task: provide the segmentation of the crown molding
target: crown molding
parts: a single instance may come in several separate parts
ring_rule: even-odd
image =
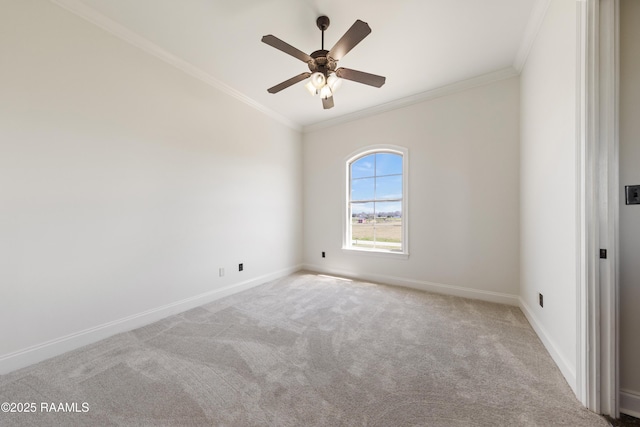
[[[147,53],[152,55],[186,73],[263,113],[273,119],[296,131],[301,131],[302,127],[284,116],[266,107],[224,83],[203,70],[188,62],[179,58],[143,37],[88,6],[79,0],[49,0],[53,3],[78,16]]]
[[[379,114],[437,98],[453,94],[514,77],[520,75],[513,67],[508,67],[503,69],[493,72],[468,79],[403,98],[345,115],[332,119],[309,125],[303,127],[303,133],[309,133],[324,129],[348,122],[354,121]]]
[[[527,60],[528,56],[540,30],[550,4],[552,0],[536,0],[531,11],[529,19],[515,59],[512,67],[519,73],[522,71]]]
[[[513,66],[490,73],[396,100],[325,121],[303,126],[268,108],[219,80],[210,74],[190,63],[179,58],[126,27],[109,18],[85,4],[80,0],[49,0],[53,3],[93,24],[132,45],[188,74],[257,110],[271,118],[296,131],[311,132],[367,117],[462,91],[519,75],[525,63],[530,50],[537,35],[551,0],[536,0],[531,12],[530,18]]]

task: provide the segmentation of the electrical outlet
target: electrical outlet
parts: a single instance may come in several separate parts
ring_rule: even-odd
[[[325,253],[323,250],[322,254],[322,258],[325,258]]]
[[[538,295],[538,298],[540,307],[543,307],[543,296],[540,292]]]
[[[224,268],[219,268],[219,277],[224,277]]]
[[[629,205],[640,204],[640,185],[632,185],[628,186],[625,186],[626,205]]]
[[[243,271],[243,263],[240,263],[238,267],[238,271]]]

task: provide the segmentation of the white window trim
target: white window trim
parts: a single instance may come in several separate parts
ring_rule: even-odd
[[[405,147],[387,144],[378,144],[361,148],[347,156],[344,161],[343,188],[343,228],[342,232],[343,240],[342,249],[351,253],[389,258],[408,259],[409,255],[409,224],[408,189],[409,185],[408,180],[409,168],[408,149]],[[351,163],[360,158],[374,153],[385,152],[401,155],[403,159],[402,178],[402,187],[403,243],[402,252],[398,252],[380,249],[369,249],[352,247],[349,237],[351,236],[351,222],[349,206],[350,200],[350,187],[351,183],[350,168]]]

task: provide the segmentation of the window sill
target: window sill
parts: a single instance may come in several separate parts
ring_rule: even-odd
[[[378,257],[386,258],[391,259],[406,259],[410,258],[408,253],[395,252],[383,250],[369,249],[358,248],[348,247],[343,247],[342,250],[346,252],[355,254],[360,255]]]

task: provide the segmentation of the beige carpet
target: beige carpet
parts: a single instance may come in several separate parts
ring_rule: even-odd
[[[0,402],[37,403],[37,413],[0,413],[0,426],[107,426],[111,425],[222,426],[573,426],[608,426],[606,420],[582,408],[518,308],[398,288],[357,282],[347,282],[301,272],[215,302],[128,333],[120,335],[0,378]],[[40,403],[69,403],[67,408],[78,412],[41,412]]]

